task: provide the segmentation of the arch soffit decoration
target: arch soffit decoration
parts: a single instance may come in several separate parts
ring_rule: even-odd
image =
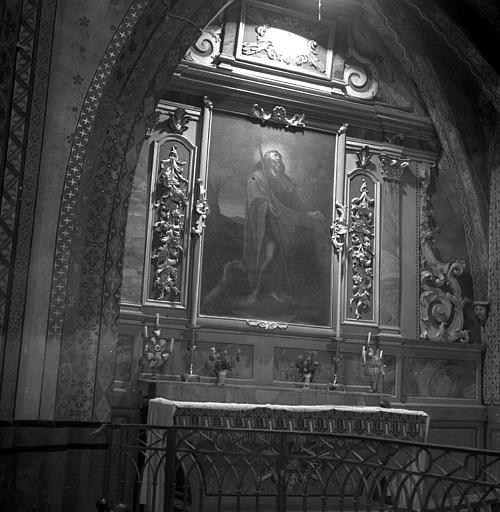
[[[68,263],[66,267],[54,268],[48,337],[61,346],[55,415],[56,419],[107,421],[111,408],[108,399],[112,384],[114,368],[114,348],[116,341],[127,203],[140,143],[143,139],[145,119],[154,110],[168,79],[189,46],[197,38],[197,32],[190,24],[168,17],[154,28],[152,19],[164,19],[166,12],[176,13],[200,24],[214,16],[228,1],[184,0],[172,1],[144,0],[133,3],[128,15],[133,28],[117,50],[122,64],[114,67],[100,87],[107,87],[97,103],[92,99],[95,80],[91,84],[84,103],[93,107],[85,123],[87,140],[82,149],[75,148],[78,141],[76,136],[68,165],[57,233],[62,233],[69,224],[64,216],[64,207],[69,204],[68,192],[78,193],[73,216],[70,220],[82,219],[65,240],[58,239],[55,260]],[[61,301],[67,304],[64,314],[66,328],[63,334],[63,323],[55,322],[53,315]],[[80,169],[81,179],[71,188],[77,154],[85,164]],[[84,395],[78,410],[70,408],[71,398],[77,394]],[[132,51],[126,45],[135,37],[141,46]],[[96,72],[105,67],[110,51],[109,47]],[[66,296],[66,290],[76,290],[75,296]],[[61,242],[66,242],[64,253],[61,248]],[[484,240],[478,252],[485,248]],[[403,51],[407,57],[412,50]],[[130,70],[124,75],[127,63]],[[73,319],[76,327],[70,328]],[[143,104],[143,111],[136,115]],[[415,80],[419,86],[426,86]]]
[[[45,381],[42,387],[58,386],[53,405],[55,418],[59,420],[104,421],[109,420],[111,408],[110,398],[114,372],[114,350],[116,345],[125,221],[132,174],[137,158],[136,145],[143,141],[144,118],[153,111],[169,76],[198,34],[193,22],[204,26],[228,0],[140,0],[133,3],[101,60],[84,102],[67,168],[59,219],[49,315],[48,343],[60,345],[57,383]],[[64,321],[58,320],[62,309]],[[121,40],[115,41],[120,32]]]

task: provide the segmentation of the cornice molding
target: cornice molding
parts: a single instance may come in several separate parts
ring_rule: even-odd
[[[305,112],[309,127],[325,128],[325,121],[329,125],[336,124],[341,125],[348,119],[350,128],[357,127],[377,133],[380,139],[384,139],[387,134],[401,135],[418,133],[418,137],[412,136],[413,140],[435,145],[436,134],[430,118],[414,114],[402,108],[358,100],[334,94],[328,89],[312,88],[303,83],[288,81],[282,81],[263,76],[249,76],[235,75],[225,70],[209,68],[181,63],[169,83],[170,89],[199,95],[210,94],[217,108],[243,110],[240,106],[257,103],[272,107],[277,104],[285,104],[289,110]],[[235,97],[239,100],[230,99]]]

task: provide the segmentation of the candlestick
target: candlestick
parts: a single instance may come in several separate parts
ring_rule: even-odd
[[[196,337],[195,330],[193,329],[190,342],[187,348],[189,352],[189,363],[188,372],[181,375],[181,379],[186,382],[200,382],[201,380],[199,375],[195,374],[194,369],[194,353],[197,347],[196,342]]]

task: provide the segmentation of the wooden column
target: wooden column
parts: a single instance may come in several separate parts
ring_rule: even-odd
[[[401,258],[401,246],[400,223],[401,215],[400,206],[401,202],[400,189],[401,178],[405,170],[409,165],[409,160],[381,154],[379,158],[383,183],[381,196],[382,210],[380,256],[380,308],[379,319],[381,332],[388,334],[400,334],[400,304]]]

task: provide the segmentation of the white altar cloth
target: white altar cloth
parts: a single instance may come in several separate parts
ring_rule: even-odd
[[[335,433],[409,440],[420,442],[426,442],[430,419],[428,414],[422,411],[363,406],[319,405],[287,405],[240,403],[204,402],[170,400],[163,398],[154,398],[149,401],[148,416],[148,425],[153,426],[215,427],[277,430],[279,429],[291,431]],[[141,503],[148,503],[148,509],[157,512],[163,511],[164,493],[164,468],[155,468],[154,475],[155,486],[150,485],[152,478],[146,474],[141,492]],[[162,438],[162,433],[153,431],[149,435],[155,437],[157,444]],[[154,462],[154,458],[149,461]]]

